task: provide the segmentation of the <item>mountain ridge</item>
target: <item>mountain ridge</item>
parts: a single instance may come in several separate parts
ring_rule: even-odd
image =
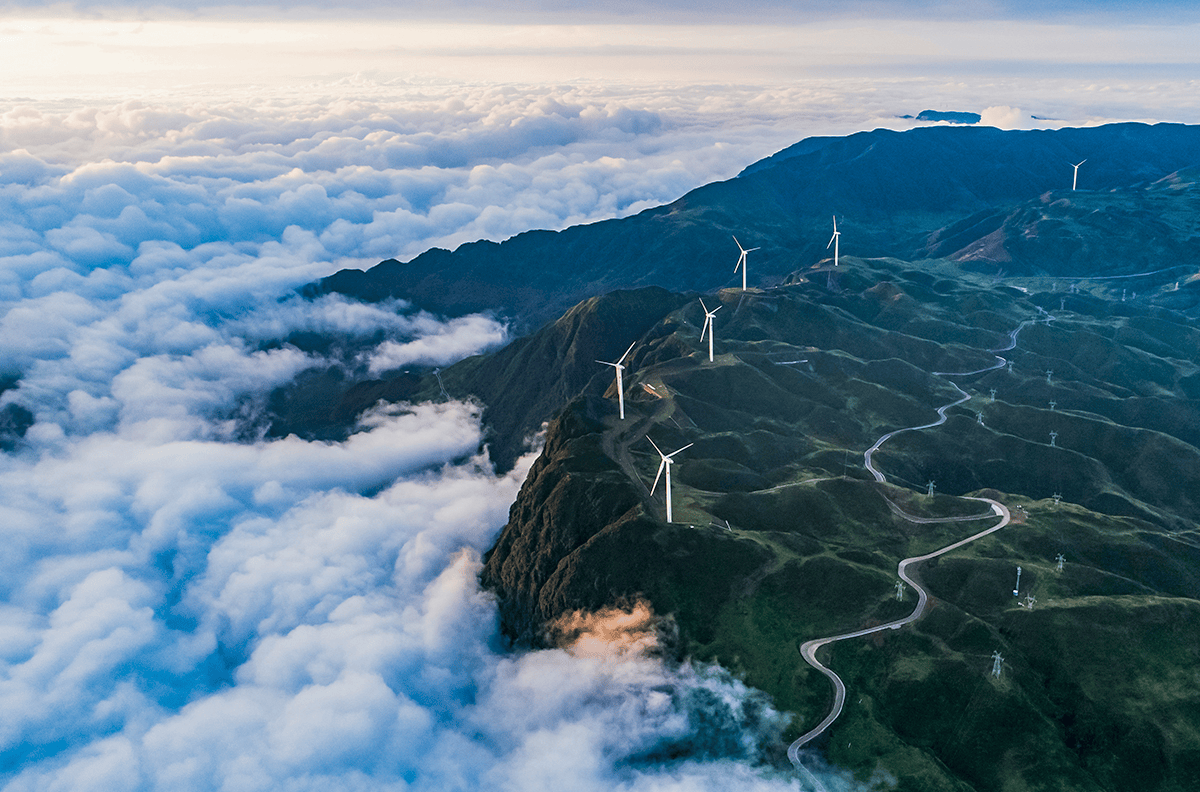
[[[738,178],[699,187],[671,203],[628,217],[554,231],[529,231],[500,243],[482,241],[466,244],[453,251],[433,249],[404,264],[390,258],[368,271],[343,270],[305,288],[309,297],[332,291],[372,301],[400,295],[432,311],[453,314],[490,310],[512,318],[516,332],[525,333],[557,317],[579,301],[613,289],[656,285],[676,291],[708,292],[732,283],[736,249],[729,236],[737,233],[744,244],[764,249],[749,260],[752,285],[779,284],[791,272],[824,258],[832,215],[838,215],[846,251],[865,256],[915,257],[929,235],[976,212],[1033,199],[1049,191],[1069,192],[1070,163],[1089,159],[1079,183],[1089,191],[1142,188],[1200,160],[1200,127],[1175,124],[1121,124],[1098,127],[1008,132],[988,127],[929,127],[900,132],[877,130],[834,139],[808,139],[748,167]]]

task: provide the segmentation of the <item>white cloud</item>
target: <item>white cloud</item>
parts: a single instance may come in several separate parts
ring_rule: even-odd
[[[983,109],[980,113],[981,118],[980,125],[996,127],[1002,129],[1019,129],[1028,128],[1035,123],[1030,117],[1019,108],[1006,106],[994,106]]]
[[[507,340],[506,328],[488,317],[478,315],[464,316],[430,328],[411,341],[404,342],[386,341],[376,347],[369,357],[368,366],[371,373],[376,375],[411,364],[442,365],[459,360],[472,353],[500,345]],[[427,316],[421,322],[433,324],[432,317]]]
[[[672,668],[638,655],[610,664],[557,651],[515,655],[500,651],[494,603],[478,586],[479,559],[502,525],[530,459],[506,476],[495,476],[481,450],[479,407],[452,402],[380,409],[344,442],[241,441],[236,411],[323,359],[276,342],[299,330],[380,339],[362,358],[372,372],[412,364],[444,364],[504,341],[506,329],[485,315],[442,321],[399,299],[367,306],[333,295],[309,302],[294,296],[295,288],[339,266],[486,230],[493,235],[606,214],[691,186],[679,155],[713,144],[695,137],[681,153],[649,118],[565,95],[482,91],[450,119],[420,108],[400,121],[374,109],[342,108],[320,123],[285,108],[267,119],[233,106],[163,110],[131,103],[106,110],[8,112],[6,130],[33,146],[1,196],[5,209],[0,345],[20,384],[0,398],[26,405],[37,417],[21,448],[0,458],[0,501],[5,534],[0,617],[0,707],[15,713],[0,729],[4,789],[538,789],[569,775],[582,789],[717,788],[729,780],[786,789],[790,782],[753,763],[699,757],[684,765],[622,764],[700,729],[693,691],[710,690],[736,740],[770,739],[737,719],[740,705],[760,699],[717,669]],[[449,164],[396,168],[392,152],[404,152]],[[541,699],[540,716],[516,709],[532,690]],[[546,748],[567,751],[573,762],[546,764]],[[559,691],[537,681],[547,675],[573,680]],[[736,168],[733,153],[703,167]]]

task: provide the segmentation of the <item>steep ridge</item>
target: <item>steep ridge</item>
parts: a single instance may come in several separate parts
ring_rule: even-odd
[[[930,246],[929,236],[958,239],[973,226],[939,234],[939,230],[978,213],[987,233],[995,232],[1011,209],[994,218],[997,209],[1032,201],[1050,190],[1059,196],[1070,193],[1070,163],[1088,159],[1079,184],[1086,191],[1140,190],[1200,161],[1200,126],[1120,124],[1086,129],[1011,131],[971,127],[926,127],[903,132],[877,130],[835,139],[809,139],[747,169],[741,177],[696,189],[672,203],[628,218],[555,231],[531,231],[501,243],[481,241],[451,251],[433,249],[404,264],[390,258],[368,271],[344,270],[308,287],[307,295],[335,291],[371,301],[399,295],[433,311],[454,314],[491,309],[513,318],[519,333],[538,327],[582,300],[614,289],[656,285],[676,291],[710,291],[730,284],[737,255],[730,234],[762,249],[751,259],[751,284],[777,284],[790,272],[825,257],[831,215],[838,215],[847,254],[910,258]],[[953,252],[938,246],[938,256],[965,249],[973,240],[964,238]],[[1132,260],[1149,261],[1153,250]]]
[[[996,280],[963,272],[952,262],[849,258],[831,291],[824,272],[799,272],[776,290],[720,291],[715,361],[698,338],[703,315],[698,301],[668,302],[630,354],[624,422],[617,420],[611,370],[604,398],[594,390],[570,403],[549,429],[546,445],[484,566],[483,581],[498,594],[505,632],[518,642],[554,641],[555,620],[576,610],[644,600],[676,624],[679,656],[720,661],[796,715],[789,740],[815,725],[828,711],[829,686],[798,657],[804,641],[899,619],[914,607],[895,598],[896,562],[946,546],[976,531],[959,522],[913,522],[896,516],[888,501],[920,519],[975,515],[980,505],[961,496],[984,496],[1004,503],[1014,518],[1008,529],[932,561],[920,572],[932,605],[917,623],[834,648],[829,659],[849,689],[845,710],[821,743],[829,759],[864,776],[886,770],[905,789],[1028,788],[1183,790],[1200,766],[1194,687],[1179,684],[1200,659],[1200,480],[1196,429],[1200,406],[1189,394],[1200,364],[1196,333],[1186,316],[1165,306],[1176,293],[1172,282],[1122,304],[1106,287],[1084,285],[1070,294],[1054,278]],[[880,485],[855,461],[884,431],[932,422],[935,408],[960,398],[936,371],[979,372],[956,380],[969,395],[936,430],[896,435],[874,455],[890,482]],[[663,522],[662,493],[648,494],[659,459],[646,437],[668,450],[695,443],[675,459],[673,524]],[[1023,322],[1011,370],[985,350],[1004,346]],[[1037,597],[1032,609],[1011,595],[1016,566],[1024,568],[1020,595]],[[1112,641],[1114,625],[1133,631],[1144,642]],[[1060,633],[1073,635],[1079,646],[1055,655]],[[1004,653],[1004,674],[990,677],[992,651]],[[1177,642],[1168,649],[1151,624]],[[931,478],[938,494],[923,494]]]

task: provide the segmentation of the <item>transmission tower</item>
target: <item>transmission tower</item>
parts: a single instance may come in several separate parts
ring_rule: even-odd
[[[1056,557],[1057,564],[1056,569],[1057,572],[1062,572],[1065,560],[1064,554],[1059,553]]]
[[[992,653],[993,665],[991,675],[997,678],[1001,677],[1001,672],[1003,661],[1002,656],[998,650]]]
[[[905,587],[903,581],[896,581],[896,599],[899,600],[903,599]]]

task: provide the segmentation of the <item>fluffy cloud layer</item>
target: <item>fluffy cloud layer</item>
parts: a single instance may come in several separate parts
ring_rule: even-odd
[[[506,340],[506,328],[486,315],[442,320],[400,300],[368,306],[332,296],[308,303],[295,288],[338,267],[473,236],[616,214],[679,192],[706,175],[738,167],[741,152],[770,137],[747,127],[739,144],[725,148],[706,131],[713,121],[553,90],[539,96],[497,89],[388,106],[335,102],[254,109],[231,105],[152,106],[133,102],[102,108],[7,107],[0,122],[5,149],[0,155],[0,408],[33,420],[21,438],[10,431],[0,462],[0,788],[8,790],[598,790],[789,789],[792,775],[762,763],[762,749],[777,744],[785,718],[721,669],[673,665],[630,647],[622,632],[586,626],[571,649],[512,653],[499,640],[494,603],[477,585],[478,561],[503,523],[531,458],[499,477],[488,462],[477,406],[448,401],[378,409],[344,442],[257,439],[251,431],[268,393],[310,367],[331,362],[281,341],[296,333],[336,333],[371,342],[359,364],[373,372],[409,365],[442,365]]]

